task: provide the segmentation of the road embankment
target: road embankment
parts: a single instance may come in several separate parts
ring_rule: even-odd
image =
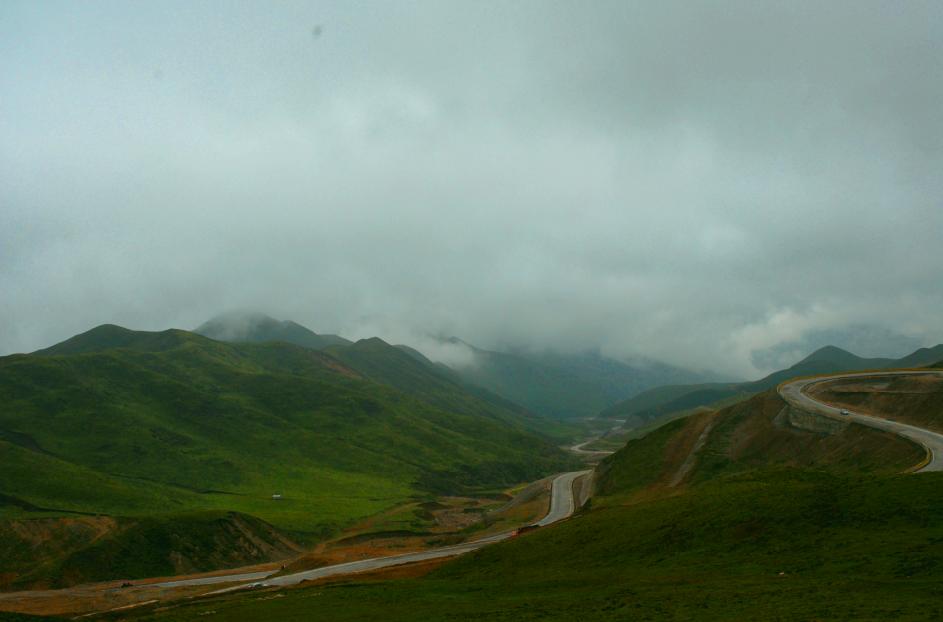
[[[943,471],[943,434],[913,425],[891,420],[871,414],[865,414],[830,404],[810,395],[812,387],[826,383],[858,379],[890,379],[908,376],[943,375],[941,371],[920,371],[903,370],[899,371],[851,373],[799,379],[783,383],[778,388],[778,392],[790,406],[802,411],[842,422],[852,422],[893,433],[916,443],[927,451],[927,459],[911,471],[916,472]]]

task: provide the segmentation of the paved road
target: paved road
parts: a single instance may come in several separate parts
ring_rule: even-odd
[[[270,586],[283,586],[292,585],[308,580],[379,569],[416,562],[456,556],[482,548],[490,544],[511,538],[515,532],[509,531],[490,536],[474,541],[430,550],[385,557],[374,558],[334,565],[282,576],[259,579],[249,585]],[[572,491],[574,480],[591,472],[587,470],[561,474],[552,481],[550,510],[546,516],[534,525],[541,527],[560,521],[570,516],[576,510]],[[245,589],[247,585],[241,585],[210,592],[216,594]],[[230,577],[218,577],[220,583],[233,581]],[[177,585],[187,585],[192,583],[181,582]]]
[[[805,391],[814,384],[839,380],[871,377],[875,378],[914,375],[943,375],[943,371],[902,371],[898,372],[873,372],[840,374],[824,377],[797,380],[779,385],[779,393],[788,403],[802,410],[816,413],[845,421],[851,420],[864,425],[891,432],[914,441],[927,449],[930,453],[930,461],[916,472],[943,471],[943,434],[938,433],[907,424],[853,412],[846,416],[840,414],[841,409],[819,401],[808,395]]]
[[[539,527],[546,526],[564,519],[572,515],[575,510],[575,502],[573,494],[573,484],[576,479],[592,472],[588,470],[575,472],[570,472],[559,476],[553,480],[551,490],[551,500],[550,509],[547,515],[535,524]]]
[[[613,451],[601,450],[592,450],[584,449],[585,446],[601,438],[600,436],[596,436],[580,443],[570,446],[568,449],[573,452],[582,455],[596,457],[602,457],[614,453]]]
[[[256,581],[264,578],[272,574],[271,570],[257,572],[223,575],[217,575],[197,578],[174,580],[156,583],[140,583],[139,586],[150,587],[157,587],[168,588],[184,586],[211,585],[225,582],[248,581]]]

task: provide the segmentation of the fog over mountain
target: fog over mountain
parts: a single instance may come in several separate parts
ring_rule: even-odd
[[[472,2],[40,3],[11,1],[0,5],[0,354],[35,350],[107,321],[136,329],[193,328],[222,310],[250,308],[352,339],[377,335],[395,344],[455,335],[484,348],[600,349],[605,355],[643,357],[740,377],[755,378],[829,335],[869,335],[856,353],[898,355],[903,347],[943,342],[943,114],[943,4],[936,2],[759,3],[755,2]],[[463,357],[462,351],[444,346],[442,356]]]

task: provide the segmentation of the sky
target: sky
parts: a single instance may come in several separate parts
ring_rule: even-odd
[[[845,335],[865,354],[904,354],[907,347],[943,342],[943,2],[736,2],[469,2],[22,2],[0,2],[0,354],[34,350],[106,322],[137,329],[192,328],[221,311],[252,309],[353,338],[375,335],[405,343],[431,335],[456,335],[481,347],[600,351],[614,357],[645,357],[749,379],[824,338]]]

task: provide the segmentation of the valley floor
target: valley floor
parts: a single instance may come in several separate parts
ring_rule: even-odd
[[[231,569],[226,571],[128,581],[118,580],[53,590],[36,590],[0,593],[0,612],[23,612],[44,615],[56,615],[106,611],[145,603],[174,601],[204,594],[208,591],[276,575],[288,574],[371,558],[398,555],[413,551],[423,551],[504,532],[536,521],[545,515],[549,506],[551,477],[508,490],[502,497],[442,497],[433,502],[405,504],[364,520],[333,539],[320,543],[308,551],[283,561]]]

